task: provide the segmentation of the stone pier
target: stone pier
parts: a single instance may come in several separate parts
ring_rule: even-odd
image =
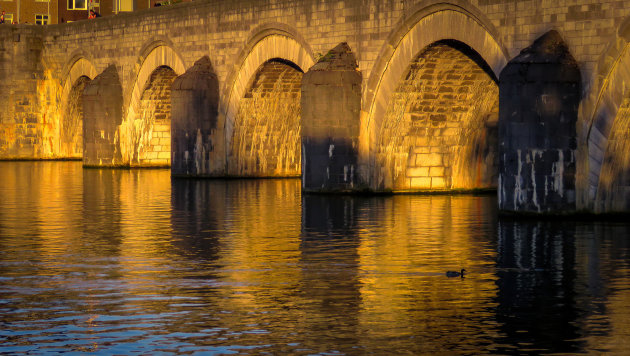
[[[576,125],[581,92],[581,77],[579,67],[558,32],[550,31],[538,39],[510,62],[502,72],[500,78],[500,111],[499,126],[500,148],[499,183],[498,196],[500,209],[505,211],[535,213],[573,213],[576,209],[576,156],[577,142]]]
[[[348,192],[366,188],[360,185],[358,170],[359,120],[361,100],[361,74],[357,69],[356,58],[347,44],[343,42],[324,55],[302,78],[302,180],[303,190],[309,192]]]

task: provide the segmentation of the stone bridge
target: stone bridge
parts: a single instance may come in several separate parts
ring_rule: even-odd
[[[209,0],[181,4],[93,20],[49,26],[0,25],[0,159],[82,159],[85,166],[157,167],[170,165],[174,176],[286,177],[302,175],[304,191],[378,191],[411,192],[497,189],[502,210],[533,213],[630,212],[630,54],[628,50],[630,1],[550,0],[345,0]]]

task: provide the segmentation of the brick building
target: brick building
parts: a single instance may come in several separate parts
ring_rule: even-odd
[[[130,12],[138,10],[147,9],[155,6],[158,4],[173,2],[168,0],[61,0],[58,5],[58,23],[68,22],[80,20],[88,18],[89,10],[93,9],[103,16],[108,16],[123,12]],[[36,0],[27,0],[30,1],[38,1]]]
[[[58,15],[58,0],[0,0],[0,11],[5,11],[5,23],[23,23],[36,24],[52,24],[57,23]]]
[[[54,24],[88,19],[89,9],[94,9],[103,16],[107,16],[122,12],[128,12],[150,8],[160,4],[170,2],[167,0],[0,0],[0,11],[5,11],[5,23],[34,24]]]

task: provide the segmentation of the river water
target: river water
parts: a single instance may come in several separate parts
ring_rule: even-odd
[[[80,162],[1,162],[0,173],[0,353],[49,353],[64,352],[114,354],[346,354],[503,353],[624,353],[630,349],[630,222],[517,221],[498,218],[494,196],[443,195],[427,196],[402,195],[369,197],[301,195],[299,180],[171,180],[169,170],[115,170],[82,169]],[[466,268],[465,278],[446,278],[445,271]]]

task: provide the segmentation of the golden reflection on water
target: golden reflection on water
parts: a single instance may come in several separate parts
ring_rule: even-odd
[[[385,201],[383,209],[376,209],[383,214],[373,221],[379,228],[376,233],[363,233],[358,251],[360,257],[362,306],[360,319],[371,338],[392,336],[392,328],[398,336],[419,334],[432,335],[418,351],[426,352],[440,348],[440,344],[466,344],[465,339],[483,337],[491,338],[497,331],[495,326],[486,324],[483,328],[479,328],[479,321],[489,316],[496,290],[495,279],[489,269],[495,254],[494,246],[488,243],[487,235],[493,233],[461,219],[493,211],[492,206],[477,206],[478,202],[467,197],[428,196],[424,197],[396,196]],[[446,270],[460,271],[463,267],[471,274],[470,278],[445,278]],[[456,326],[452,320],[459,320]],[[479,221],[487,220],[486,216]]]
[[[67,236],[79,236],[76,230],[76,222],[80,221],[81,217],[76,205],[81,198],[80,193],[74,188],[81,185],[81,172],[68,165],[61,165],[55,162],[42,162],[35,164],[31,162],[16,162],[11,164],[10,169],[0,169],[0,181],[4,187],[0,197],[3,205],[10,208],[1,210],[0,215],[2,220],[0,231],[4,230],[9,235],[17,233],[29,236],[36,236],[40,237],[34,246],[40,258],[45,261],[53,261],[63,256],[69,248],[76,246],[73,242],[68,240]],[[13,243],[30,243],[29,239],[14,239]]]
[[[291,305],[294,291],[302,278],[300,269],[296,268],[300,259],[300,203],[300,186],[293,180],[245,181],[233,182],[227,192],[230,205],[226,211],[226,233],[221,238],[222,252],[216,263],[228,267],[221,271],[220,276],[226,283],[225,288],[220,289],[222,310],[239,310],[251,312],[250,317],[240,313],[233,314],[235,318],[246,318],[254,325],[260,320],[259,312],[267,309],[274,314],[274,318],[283,319],[285,308]],[[285,323],[291,322],[285,318]]]
[[[301,195],[299,180],[171,180],[169,170],[81,169],[81,162],[0,162],[0,272],[0,309],[8,326],[23,322],[34,333],[65,333],[68,322],[56,320],[58,314],[68,316],[77,330],[68,343],[87,338],[90,343],[70,346],[68,350],[124,353],[111,345],[133,345],[146,354],[157,350],[140,340],[158,335],[176,350],[183,345],[182,337],[199,352],[211,345],[250,345],[272,353],[327,352],[410,352],[512,353],[516,348],[575,352],[583,349],[624,352],[630,332],[630,249],[625,239],[630,229],[627,225],[503,221],[496,218],[496,203],[492,197],[452,196],[400,196],[370,197]],[[444,272],[464,268],[470,273],[466,278],[447,278]],[[14,338],[24,345],[47,344],[20,334]],[[101,334],[110,330],[121,331],[113,343]]]

